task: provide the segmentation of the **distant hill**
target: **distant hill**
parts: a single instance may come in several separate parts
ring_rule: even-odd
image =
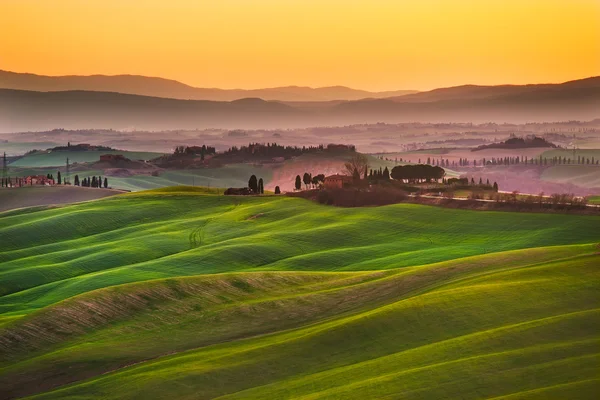
[[[256,98],[249,98],[226,102],[199,100],[182,100],[104,92],[84,91],[41,92],[0,89],[0,132],[12,132],[30,130],[107,128],[122,129],[131,128],[151,130],[168,129],[224,128],[229,129],[288,128],[385,122],[389,123],[412,122],[512,122],[516,123],[531,122],[577,120],[590,120],[600,117],[600,77],[552,85],[530,85],[509,90],[490,87],[466,91],[452,88],[423,93],[432,101],[400,101],[396,99],[368,99],[353,101],[308,102],[304,103],[269,101]],[[456,94],[440,96],[445,91]]]
[[[572,120],[589,120],[597,118],[600,114],[600,76],[558,84],[514,86],[469,86],[441,89],[396,98],[380,99],[370,99],[336,104],[329,107],[329,112],[355,119],[367,115],[372,119],[389,122],[417,121],[480,122],[492,121],[497,122],[516,122],[514,123]]]
[[[430,102],[452,100],[484,99],[486,98],[516,95],[535,92],[546,92],[554,90],[573,89],[579,89],[600,88],[600,77],[592,77],[583,79],[571,81],[560,84],[540,84],[518,85],[505,85],[489,86],[467,85],[445,88],[434,89],[430,91],[417,93],[399,97],[391,97],[388,99],[398,102]]]
[[[512,137],[502,142],[489,144],[485,145],[481,145],[471,150],[472,151],[476,151],[488,149],[512,149],[535,148],[542,148],[544,147],[555,148],[559,147],[543,138],[535,136],[522,138],[523,137]]]
[[[379,98],[399,96],[418,92],[413,90],[406,90],[375,92],[354,89],[342,86],[336,86],[316,88],[293,86],[248,90],[238,89],[198,88],[187,85],[177,81],[162,78],[133,75],[121,75],[109,76],[103,75],[81,76],[46,76],[24,73],[18,73],[0,70],[0,88],[46,92],[53,91],[69,91],[76,90],[110,92],[189,100],[231,101],[246,98],[260,98],[264,100],[301,101],[356,100],[366,98]]]

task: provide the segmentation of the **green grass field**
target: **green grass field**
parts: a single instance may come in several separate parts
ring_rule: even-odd
[[[600,196],[591,196],[589,199],[589,203],[592,204],[600,204]]]
[[[142,152],[118,151],[52,151],[50,152],[36,153],[25,156],[8,165],[11,167],[50,167],[65,166],[67,156],[71,164],[76,163],[96,162],[100,160],[100,155],[107,154],[121,154],[127,158],[134,160],[140,159],[145,160],[153,159],[162,155],[162,153]]]
[[[600,328],[599,266],[600,216],[465,211],[409,204],[349,209],[322,206],[301,199],[276,196],[236,197],[211,195],[209,189],[177,187],[128,194],[60,208],[24,210],[0,214],[0,392],[7,398],[34,395],[38,398],[225,398],[230,399],[463,398],[595,398],[599,390]]]
[[[19,188],[4,188],[0,189],[0,212],[10,210],[27,207],[45,206],[80,202],[98,199],[123,193],[121,191],[99,188],[88,188],[73,186],[58,185],[54,186],[27,186]]]
[[[247,187],[249,177],[253,174],[267,182],[271,179],[272,170],[268,168],[243,164],[234,164],[216,168],[208,168],[189,170],[165,171],[160,173],[160,176],[138,175],[123,177],[108,176],[109,184],[112,188],[133,191],[139,191],[181,185],[189,185],[213,187]],[[56,168],[35,168],[10,168],[9,176],[25,176],[52,173],[55,177],[57,173]],[[104,176],[104,172],[100,170],[76,170],[71,170],[71,181],[72,183],[76,174],[82,179],[86,177],[97,176]]]

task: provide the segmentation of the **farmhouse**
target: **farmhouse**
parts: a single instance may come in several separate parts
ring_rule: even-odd
[[[33,176],[27,176],[25,179],[25,184],[28,185],[54,185],[55,183],[54,179],[51,179],[46,176],[42,175],[35,175]]]
[[[342,188],[344,185],[352,183],[352,177],[350,176],[335,174],[337,175],[333,175],[325,177],[324,182],[324,187],[327,188]]]

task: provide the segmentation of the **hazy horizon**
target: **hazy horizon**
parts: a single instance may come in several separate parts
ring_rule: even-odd
[[[0,66],[0,71],[19,74],[26,74],[56,78],[65,77],[92,77],[96,76],[109,77],[117,77],[122,76],[137,77],[154,78],[175,81],[194,88],[232,90],[242,90],[249,91],[267,89],[273,89],[289,87],[316,89],[343,87],[361,91],[378,92],[411,91],[419,91],[424,92],[437,89],[464,86],[514,86],[527,85],[550,84],[559,84],[567,82],[592,78],[600,76],[600,71],[595,74],[587,76],[575,76],[564,80],[552,81],[541,81],[522,83],[506,82],[494,84],[488,84],[468,81],[447,86],[433,87],[422,89],[423,88],[401,87],[392,87],[380,90],[371,90],[366,88],[334,83],[322,86],[310,86],[291,83],[278,86],[262,87],[219,87],[197,86],[187,82],[179,80],[169,76],[159,76],[143,75],[125,72],[112,74],[99,73],[59,75],[37,73],[29,71],[16,71],[6,69]]]
[[[294,86],[322,87],[339,85],[368,91],[423,90],[467,84],[482,85],[556,83],[597,75],[600,70],[600,40],[595,29],[600,3],[590,0],[564,2],[547,0],[487,2],[469,0],[405,2],[374,1],[368,2],[330,0],[326,1],[280,2],[260,0],[251,3],[235,0],[207,3],[184,0],[173,2],[154,0],[145,2],[143,7],[114,0],[84,3],[73,0],[52,0],[41,2],[7,0],[0,3],[0,33],[3,37],[0,49],[5,70],[53,76],[74,75],[143,75],[176,80],[194,87],[233,89],[249,89]]]

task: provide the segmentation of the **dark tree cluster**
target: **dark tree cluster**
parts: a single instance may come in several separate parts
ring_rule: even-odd
[[[367,178],[370,183],[376,183],[380,181],[386,181],[390,179],[390,174],[389,170],[386,165],[386,167],[382,169],[381,167],[378,169],[374,169],[376,170],[371,169],[370,168],[369,173],[366,178]]]
[[[321,187],[324,183],[325,179],[325,174],[318,174],[313,176],[311,173],[305,172],[301,178],[298,174],[295,179],[294,186],[295,190],[302,190],[302,183],[304,183],[306,189],[313,188],[317,188]]]
[[[84,178],[81,182],[77,174],[74,179],[74,183],[75,185],[85,187],[100,188],[105,187],[103,188],[108,188],[108,181],[106,177],[105,176],[103,181],[102,177],[98,176],[98,177],[95,176]]]
[[[258,179],[257,179],[256,175],[252,175],[249,180],[248,183],[248,187],[250,191],[254,194],[264,194],[264,187],[263,180],[262,178]]]
[[[295,146],[286,146],[275,143],[250,143],[249,145],[240,147],[234,146],[223,152],[224,156],[237,156],[242,155],[247,156],[251,156],[255,158],[273,158],[278,157],[289,158],[308,153],[326,152],[355,151],[355,146],[351,145],[346,145],[330,144],[326,146],[322,145],[316,146],[305,146],[301,147]]]
[[[544,157],[540,155],[539,157],[516,156],[512,157],[497,157],[468,160],[467,158],[459,158],[458,162],[454,161],[451,162],[447,159],[438,159],[428,158],[426,164],[444,167],[497,166],[520,165],[538,165],[542,166],[569,165],[600,165],[600,161],[594,157],[585,157],[581,156],[571,158],[564,156]]]
[[[474,178],[472,177],[469,183],[469,178],[465,177],[463,178],[453,178],[443,179],[443,184],[451,185],[458,189],[463,188],[467,189],[471,186],[476,185],[480,189],[491,190],[498,191],[498,185],[495,181],[492,186],[488,178],[484,184],[482,176],[479,178],[479,182],[477,184]]]
[[[71,145],[69,141],[67,146],[58,146],[48,150],[57,151],[78,151],[76,152],[83,151],[111,151],[116,150],[110,147],[98,145],[80,144]]]
[[[292,146],[285,146],[274,143],[260,144],[262,143],[251,143],[248,145],[239,147],[233,146],[222,154],[225,155],[244,155],[258,157],[281,157],[288,158],[301,155],[305,153],[324,151],[324,145],[304,147]]]
[[[503,142],[484,145],[479,146],[471,151],[476,151],[486,149],[509,149],[530,148],[534,148],[545,147],[554,148],[559,147],[540,137],[534,136],[530,137],[523,138],[519,137],[512,137]]]
[[[437,182],[445,176],[445,170],[441,167],[422,164],[415,165],[395,166],[391,172],[391,178],[404,182],[410,183],[431,182],[432,180]]]
[[[204,145],[200,146],[177,146],[174,151],[173,156],[195,156],[200,155],[202,161],[206,155],[211,155],[216,154],[216,148]]]

